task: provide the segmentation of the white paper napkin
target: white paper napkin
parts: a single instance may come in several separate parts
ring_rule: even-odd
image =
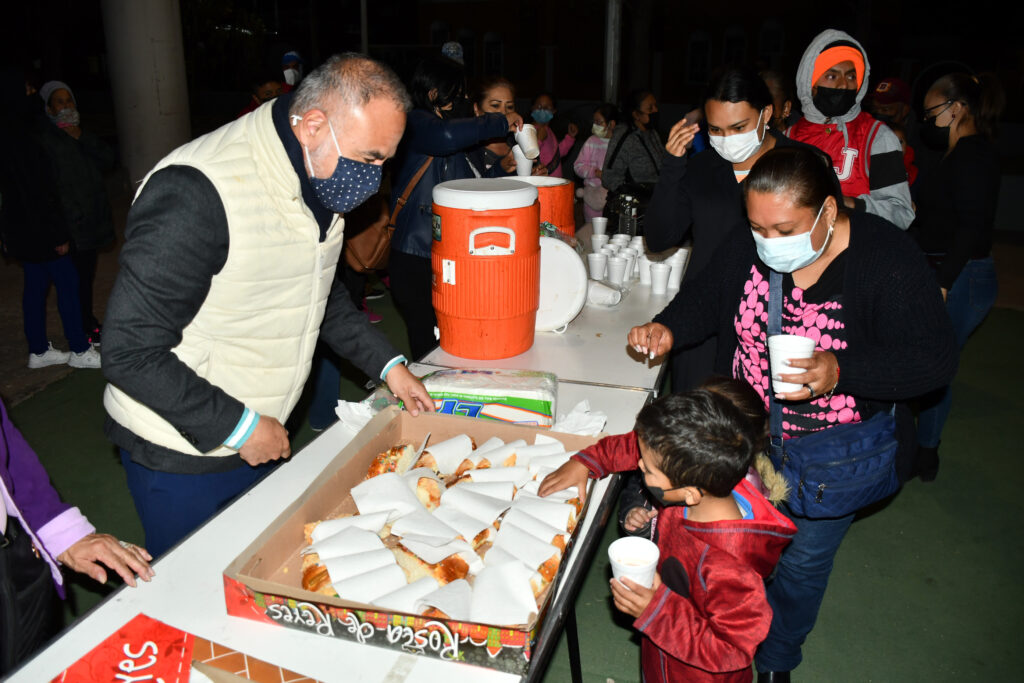
[[[425,509],[411,490],[405,480],[394,472],[388,472],[364,481],[351,489],[351,493],[361,514],[366,514],[383,511],[390,511],[389,520],[393,521],[398,518],[416,510]]]
[[[397,563],[391,550],[387,548],[323,559],[322,563],[327,569],[331,582],[335,584],[361,574],[384,568]]]
[[[430,593],[416,601],[416,611],[420,613],[429,607],[433,607],[448,615],[450,619],[457,621],[470,621],[473,589],[465,579],[459,579],[449,583]]]
[[[387,609],[399,612],[412,613],[420,613],[415,604],[423,597],[437,590],[441,586],[435,578],[427,576],[421,578],[414,582],[378,598],[373,601],[374,605]]]
[[[312,542],[317,543],[347,528],[353,527],[377,533],[386,525],[390,511],[382,511],[376,513],[324,520],[315,527],[311,533]]]
[[[504,563],[486,568],[475,577],[469,616],[471,622],[500,625],[516,625],[528,623],[537,611],[537,606],[530,584],[530,571],[520,563]]]
[[[584,400],[578,403],[568,414],[560,415],[553,426],[552,430],[564,433],[584,435],[597,435],[603,430],[607,420],[607,415],[601,411],[591,410],[588,401]]]

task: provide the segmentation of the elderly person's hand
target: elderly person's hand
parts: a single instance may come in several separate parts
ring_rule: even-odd
[[[639,353],[649,356],[652,360],[667,353],[671,350],[674,340],[672,332],[663,324],[653,322],[640,326],[633,327],[628,334],[628,343]]]
[[[804,385],[797,391],[776,395],[777,399],[791,401],[805,401],[822,395],[831,391],[837,386],[839,379],[839,367],[837,359],[833,353],[825,351],[816,351],[811,358],[797,359],[788,359],[788,364],[794,367],[801,368],[806,371],[798,374],[785,374],[778,376],[781,381]]]
[[[288,433],[282,424],[274,417],[261,415],[252,433],[239,450],[239,456],[250,465],[255,466],[274,460],[290,457],[291,453]]]
[[[77,572],[87,575],[102,584],[107,582],[107,574],[103,565],[114,571],[131,587],[136,587],[135,575],[145,581],[150,581],[155,574],[148,562],[154,558],[144,549],[133,544],[121,542],[111,535],[94,533],[84,537],[71,546],[56,558],[60,563]]]
[[[420,380],[408,370],[406,366],[400,363],[389,370],[385,380],[392,393],[403,402],[411,415],[416,416],[421,411],[434,412],[435,408],[433,400]]]

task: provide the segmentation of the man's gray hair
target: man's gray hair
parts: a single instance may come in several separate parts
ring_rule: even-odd
[[[333,56],[306,76],[297,87],[289,107],[289,115],[300,115],[313,109],[319,109],[334,117],[343,115],[344,111],[332,111],[333,107],[339,104],[346,110],[362,107],[372,99],[382,97],[389,99],[407,113],[411,108],[411,100],[403,84],[390,67],[363,54],[348,52]]]

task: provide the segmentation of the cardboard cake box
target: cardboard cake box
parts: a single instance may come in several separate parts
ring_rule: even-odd
[[[224,571],[225,598],[228,614],[281,625],[329,637],[341,638],[440,659],[470,663],[522,675],[528,668],[535,639],[586,516],[585,506],[564,554],[557,575],[542,595],[538,616],[530,623],[514,626],[445,621],[409,614],[397,613],[308,591],[301,587],[301,552],[305,546],[303,528],[306,523],[358,512],[349,490],[364,480],[368,468],[378,454],[400,443],[420,444],[429,432],[432,444],[466,433],[479,445],[493,436],[508,442],[520,438],[532,445],[538,433],[560,440],[570,453],[596,442],[594,438],[459,416],[424,414],[414,417],[394,407],[379,412],[326,467],[314,483],[301,495]]]

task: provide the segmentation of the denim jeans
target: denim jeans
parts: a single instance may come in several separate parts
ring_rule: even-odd
[[[769,580],[766,589],[768,602],[774,612],[769,633],[755,654],[755,663],[758,671],[792,671],[802,662],[801,647],[815,623],[839,546],[854,518],[853,514],[835,519],[809,519],[792,515],[784,504],[783,509],[797,527],[797,532],[790,544],[783,552],[774,577]]]
[[[946,305],[952,324],[958,348],[963,348],[969,336],[982,322],[994,304],[998,290],[993,258],[987,258],[968,261],[948,293]],[[920,446],[933,448],[939,445],[943,428],[951,409],[951,389],[948,385],[930,394],[923,399],[918,419],[918,442]]]

